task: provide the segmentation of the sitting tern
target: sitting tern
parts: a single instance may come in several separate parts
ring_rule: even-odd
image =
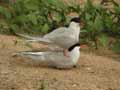
[[[63,48],[64,49],[63,52],[64,50],[64,55],[67,56],[68,56],[67,53],[68,52],[67,49],[71,46],[78,42],[79,42],[80,27],[80,18],[76,17],[74,18],[72,18],[70,23],[69,27],[60,27],[47,34],[42,37],[33,37],[26,35],[18,34],[18,35],[26,38],[30,40],[26,40],[29,41],[33,42],[35,41],[47,43],[51,44],[49,43],[51,43],[59,46]]]
[[[25,51],[16,53],[15,56],[20,56],[30,58],[34,60],[36,60],[40,63],[45,63],[49,66],[61,69],[66,68],[71,68],[75,66],[79,59],[80,55],[80,43],[79,45],[78,43],[74,45],[69,48],[68,51],[69,57],[64,56],[62,52],[63,51],[33,51],[35,52],[31,51]]]

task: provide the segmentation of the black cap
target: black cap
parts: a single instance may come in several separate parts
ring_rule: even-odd
[[[72,51],[76,46],[80,46],[80,43],[77,43],[68,48],[68,51]]]
[[[75,17],[71,19],[71,23],[72,22],[80,23],[80,17]]]

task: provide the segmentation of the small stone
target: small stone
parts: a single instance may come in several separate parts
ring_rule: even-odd
[[[72,87],[76,87],[77,85],[78,84],[73,84]]]
[[[92,69],[89,67],[85,69],[90,70]]]

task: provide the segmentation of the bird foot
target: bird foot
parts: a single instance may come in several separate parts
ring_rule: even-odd
[[[68,50],[66,49],[63,50],[64,56],[69,57],[68,52]]]

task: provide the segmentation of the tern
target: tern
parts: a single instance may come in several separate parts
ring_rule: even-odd
[[[16,53],[15,56],[20,56],[32,59],[32,60],[36,60],[40,63],[45,63],[49,66],[61,69],[71,68],[75,66],[77,63],[79,59],[80,55],[80,44],[78,43],[74,45],[69,48],[68,51],[69,57],[64,56],[62,51],[33,51],[35,52],[31,51],[24,51]]]
[[[42,37],[32,37],[27,35],[19,34],[18,35],[26,38],[30,40],[28,40],[26,41],[36,42],[34,41],[46,43],[50,44],[51,43],[59,46],[63,48],[64,49],[63,51],[65,56],[68,56],[67,52],[69,51],[67,51],[69,47],[77,43],[78,42],[79,42],[80,27],[80,18],[78,17],[74,17],[76,18],[72,18],[70,22],[69,27],[60,27],[47,34]]]

